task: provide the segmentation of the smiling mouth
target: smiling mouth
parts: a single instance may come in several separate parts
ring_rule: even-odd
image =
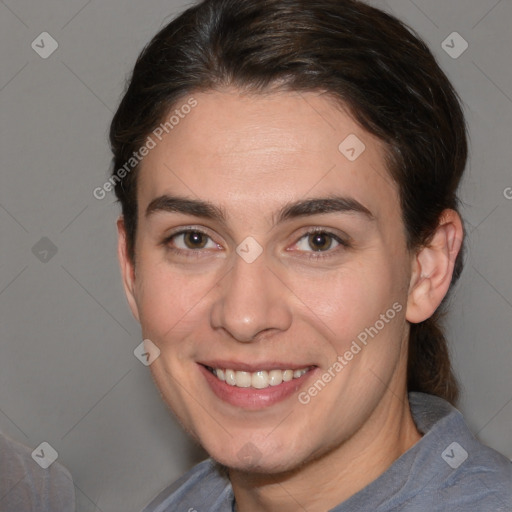
[[[293,370],[289,369],[285,370],[274,369],[269,371],[263,370],[254,372],[238,371],[230,369],[215,368],[204,366],[208,371],[217,377],[217,379],[233,387],[261,389],[278,386],[284,382],[288,382],[301,377],[314,367],[309,367]]]

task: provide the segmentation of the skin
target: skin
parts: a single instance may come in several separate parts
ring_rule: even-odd
[[[409,322],[419,322],[431,316],[448,290],[462,235],[461,220],[454,211],[445,210],[429,246],[408,251],[397,189],[385,168],[383,143],[365,131],[326,95],[275,91],[267,94],[243,94],[234,88],[193,94],[198,104],[142,161],[138,185],[138,228],[135,247],[135,267],[127,255],[123,219],[118,220],[119,254],[125,289],[132,312],[141,323],[143,335],[161,349],[160,356],[150,365],[153,377],[164,398],[187,431],[198,440],[214,459],[228,467],[239,511],[324,511],[337,505],[370,483],[421,438],[412,418],[407,398],[406,371]],[[253,409],[233,406],[214,395],[197,363],[214,359],[244,362],[277,361],[313,367],[296,393],[272,406]],[[361,332],[374,324],[396,302],[403,308],[306,406],[297,401],[298,392],[306,390],[342,356]],[[359,212],[331,212],[277,221],[279,209],[298,200],[329,197],[335,194],[356,200],[371,212],[371,217]],[[148,204],[165,194],[206,201],[223,210],[225,222],[182,213],[158,210],[146,216]],[[337,148],[350,133],[365,143],[366,150],[352,163]],[[264,251],[253,263],[247,263],[235,250],[247,236],[253,237]],[[321,250],[305,235],[312,227],[327,231],[350,243],[345,247],[327,236]],[[205,247],[197,249],[184,235],[169,236],[186,228],[203,230],[208,236]],[[242,457],[249,449],[252,457]]]

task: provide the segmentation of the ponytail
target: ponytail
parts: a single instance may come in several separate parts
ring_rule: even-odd
[[[418,324],[411,324],[409,344],[408,367],[408,391],[417,391],[438,396],[446,400],[455,406],[461,392],[451,364],[447,341],[439,322],[442,315],[438,310],[433,316]]]

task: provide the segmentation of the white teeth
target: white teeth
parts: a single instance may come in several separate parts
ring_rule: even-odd
[[[287,370],[283,372],[283,381],[288,382],[286,381],[291,381],[293,378],[293,373],[295,373],[291,370]]]
[[[269,385],[271,386],[275,386],[281,384],[283,380],[283,372],[280,370],[272,370],[268,373],[269,377]]]
[[[216,375],[219,380],[224,381],[229,385],[244,388],[251,387],[257,389],[264,389],[270,386],[275,386],[279,385],[283,382],[287,382],[293,379],[299,378],[309,371],[309,368],[305,368],[296,370],[275,370],[267,371],[263,370],[255,372],[236,371],[229,369],[222,369],[212,369],[213,374]]]
[[[263,389],[269,386],[269,375],[267,371],[260,371],[252,374],[251,381],[251,386],[254,388],[259,389]]]
[[[225,370],[225,379],[226,383],[230,385],[235,386],[236,384],[235,372],[232,370]]]
[[[236,371],[235,374],[235,386],[240,387],[246,388],[251,386],[251,373],[243,371]]]

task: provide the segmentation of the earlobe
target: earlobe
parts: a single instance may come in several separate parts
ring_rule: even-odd
[[[123,218],[121,215],[117,221],[118,239],[118,256],[123,284],[126,296],[133,315],[137,321],[140,321],[135,289],[135,271],[133,263],[128,254],[126,232]]]
[[[428,243],[417,251],[412,262],[412,270],[406,316],[407,320],[412,323],[419,323],[432,316],[449,290],[457,256],[461,248],[464,234],[462,222],[458,213],[453,210],[444,210],[440,217],[439,223],[433,235]]]

